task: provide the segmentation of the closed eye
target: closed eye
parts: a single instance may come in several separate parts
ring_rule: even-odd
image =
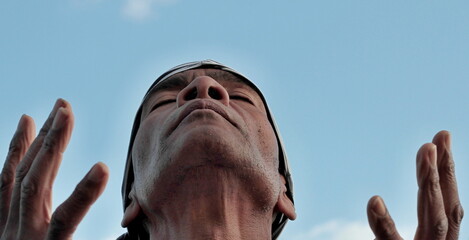
[[[242,96],[236,95],[230,96],[230,99],[233,100],[240,100],[254,105],[254,104],[249,98]]]
[[[168,100],[164,100],[159,102],[152,107],[150,111],[151,112],[156,109],[164,105],[174,102],[176,102],[176,99],[166,99]]]

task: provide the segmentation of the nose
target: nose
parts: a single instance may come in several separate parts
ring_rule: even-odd
[[[199,76],[194,79],[190,84],[180,91],[177,97],[177,106],[179,107],[183,105],[187,102],[191,100],[198,99],[211,99],[216,100],[227,106],[229,105],[229,95],[226,89],[222,85],[212,78],[208,76]]]

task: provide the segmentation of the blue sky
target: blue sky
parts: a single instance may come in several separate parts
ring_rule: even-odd
[[[294,179],[297,220],[288,224],[281,239],[331,240],[344,239],[373,239],[367,224],[365,209],[368,199],[375,194],[382,195],[402,234],[410,239],[416,226],[416,200],[415,153],[422,144],[430,141],[436,132],[443,129],[452,131],[454,156],[462,203],[467,208],[469,204],[469,162],[469,19],[467,1],[289,1],[243,1],[131,0],[118,1],[100,0],[67,0],[34,2],[10,1],[2,2],[0,9],[0,110],[1,114],[0,155],[5,156],[10,138],[21,115],[26,112],[41,125],[56,99],[61,96],[71,102],[76,118],[74,133],[55,184],[54,201],[55,207],[70,194],[75,185],[95,162],[103,161],[110,167],[111,176],[106,190],[77,230],[75,239],[114,239],[124,230],[119,227],[122,216],[120,188],[129,136],[134,115],[146,89],[162,72],[179,63],[210,58],[231,66],[251,78],[263,90],[282,133],[291,164]],[[467,219],[463,223],[461,239],[469,239]]]

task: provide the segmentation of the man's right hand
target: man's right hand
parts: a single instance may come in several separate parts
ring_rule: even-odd
[[[35,139],[35,128],[33,119],[26,115],[22,116],[12,140],[9,149],[0,177],[0,240],[21,239],[71,239],[76,228],[91,206],[104,190],[109,175],[107,167],[102,163],[95,164],[89,172],[76,187],[71,196],[52,213],[52,186],[62,159],[63,154],[71,136],[74,119],[70,104],[62,99],[58,99],[51,113]]]

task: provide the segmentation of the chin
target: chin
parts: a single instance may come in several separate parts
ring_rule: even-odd
[[[252,152],[251,147],[252,145],[239,133],[226,131],[225,129],[217,126],[205,126],[186,130],[177,134],[175,141],[168,141],[168,148],[172,153],[167,153],[173,156],[173,163],[176,164],[175,160],[184,161],[184,166],[196,165],[214,163],[212,164],[221,165],[225,164],[229,167],[233,167],[238,164],[242,164],[241,159],[245,159],[247,153]]]
[[[192,185],[196,183],[209,186],[216,183],[222,178],[230,178],[245,184],[245,188],[253,198],[258,199],[265,205],[270,202],[272,194],[278,194],[279,184],[278,174],[277,170],[272,167],[271,160],[267,160],[262,157],[257,149],[252,148],[256,145],[249,142],[239,133],[231,133],[216,126],[208,126],[206,127],[199,127],[182,132],[178,132],[174,141],[169,138],[163,145],[159,154],[160,157],[158,161],[162,161],[159,173],[157,177],[153,175],[151,181],[146,184],[152,184],[159,194],[163,193],[167,191],[172,193],[185,188],[184,186]]]

